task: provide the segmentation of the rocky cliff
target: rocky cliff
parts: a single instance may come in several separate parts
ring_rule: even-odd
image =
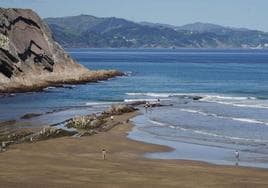
[[[70,58],[58,44],[53,39],[49,28],[36,13],[31,10],[25,9],[6,9],[0,8],[0,92],[32,91],[40,89],[49,85],[65,83],[75,83],[100,80],[116,76],[121,74],[116,71],[97,71],[99,72],[90,71]]]

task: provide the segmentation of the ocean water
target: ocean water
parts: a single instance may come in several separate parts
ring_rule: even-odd
[[[141,109],[144,113],[132,120],[136,125],[133,131],[129,134],[129,138],[169,146],[175,149],[171,152],[161,153],[149,153],[145,156],[153,158],[184,159],[197,160],[221,164],[233,165],[237,162],[234,157],[234,151],[239,149],[241,158],[238,165],[268,167],[268,51],[264,50],[184,50],[140,49],[136,50],[122,49],[67,49],[72,57],[85,66],[91,69],[116,69],[126,72],[127,76],[115,78],[105,82],[93,83],[62,88],[47,88],[44,92],[17,94],[13,97],[0,97],[0,121],[15,119],[19,120],[23,114],[37,112],[43,113],[52,112],[26,121],[31,126],[38,122],[42,125],[55,123],[76,115],[100,112],[113,103],[143,100],[153,101],[159,98],[162,104],[173,105],[151,109],[147,112]],[[192,100],[197,96],[202,98],[199,100]]]

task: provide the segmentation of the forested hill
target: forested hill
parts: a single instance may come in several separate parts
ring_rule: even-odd
[[[119,18],[112,17],[106,18],[100,18],[88,15],[80,15],[78,16],[55,18],[46,18],[45,20],[49,25],[53,33],[55,40],[65,47],[72,47],[107,48],[268,48],[268,33],[260,31],[241,28],[234,28],[211,24],[203,23],[197,23],[180,26],[175,26],[164,24],[158,24],[146,22],[138,23]]]

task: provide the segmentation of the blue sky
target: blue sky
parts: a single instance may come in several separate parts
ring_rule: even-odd
[[[102,17],[107,17],[111,16],[120,17],[135,21],[146,21],[171,24],[176,25],[182,25],[195,22],[200,22],[213,23],[227,26],[238,27],[243,27],[268,31],[268,10],[268,0],[0,0],[0,7],[10,7],[29,8],[33,9],[43,17],[56,17],[86,14]]]

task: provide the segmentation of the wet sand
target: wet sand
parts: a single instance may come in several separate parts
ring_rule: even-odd
[[[111,188],[116,187],[147,187],[187,187],[210,188],[233,187],[237,188],[254,187],[268,187],[268,171],[263,169],[238,167],[222,166],[215,165],[191,161],[175,160],[157,160],[144,158],[143,154],[147,152],[169,151],[171,149],[166,147],[139,142],[127,139],[127,134],[133,126],[129,123],[125,123],[126,120],[136,115],[136,113],[130,113],[120,116],[116,116],[112,123],[119,122],[124,122],[107,132],[102,132],[92,136],[77,138],[66,137],[31,143],[13,145],[5,152],[0,154],[0,187],[7,188],[37,188],[52,188],[95,187],[107,187]],[[102,160],[101,149],[107,149],[107,160]]]

